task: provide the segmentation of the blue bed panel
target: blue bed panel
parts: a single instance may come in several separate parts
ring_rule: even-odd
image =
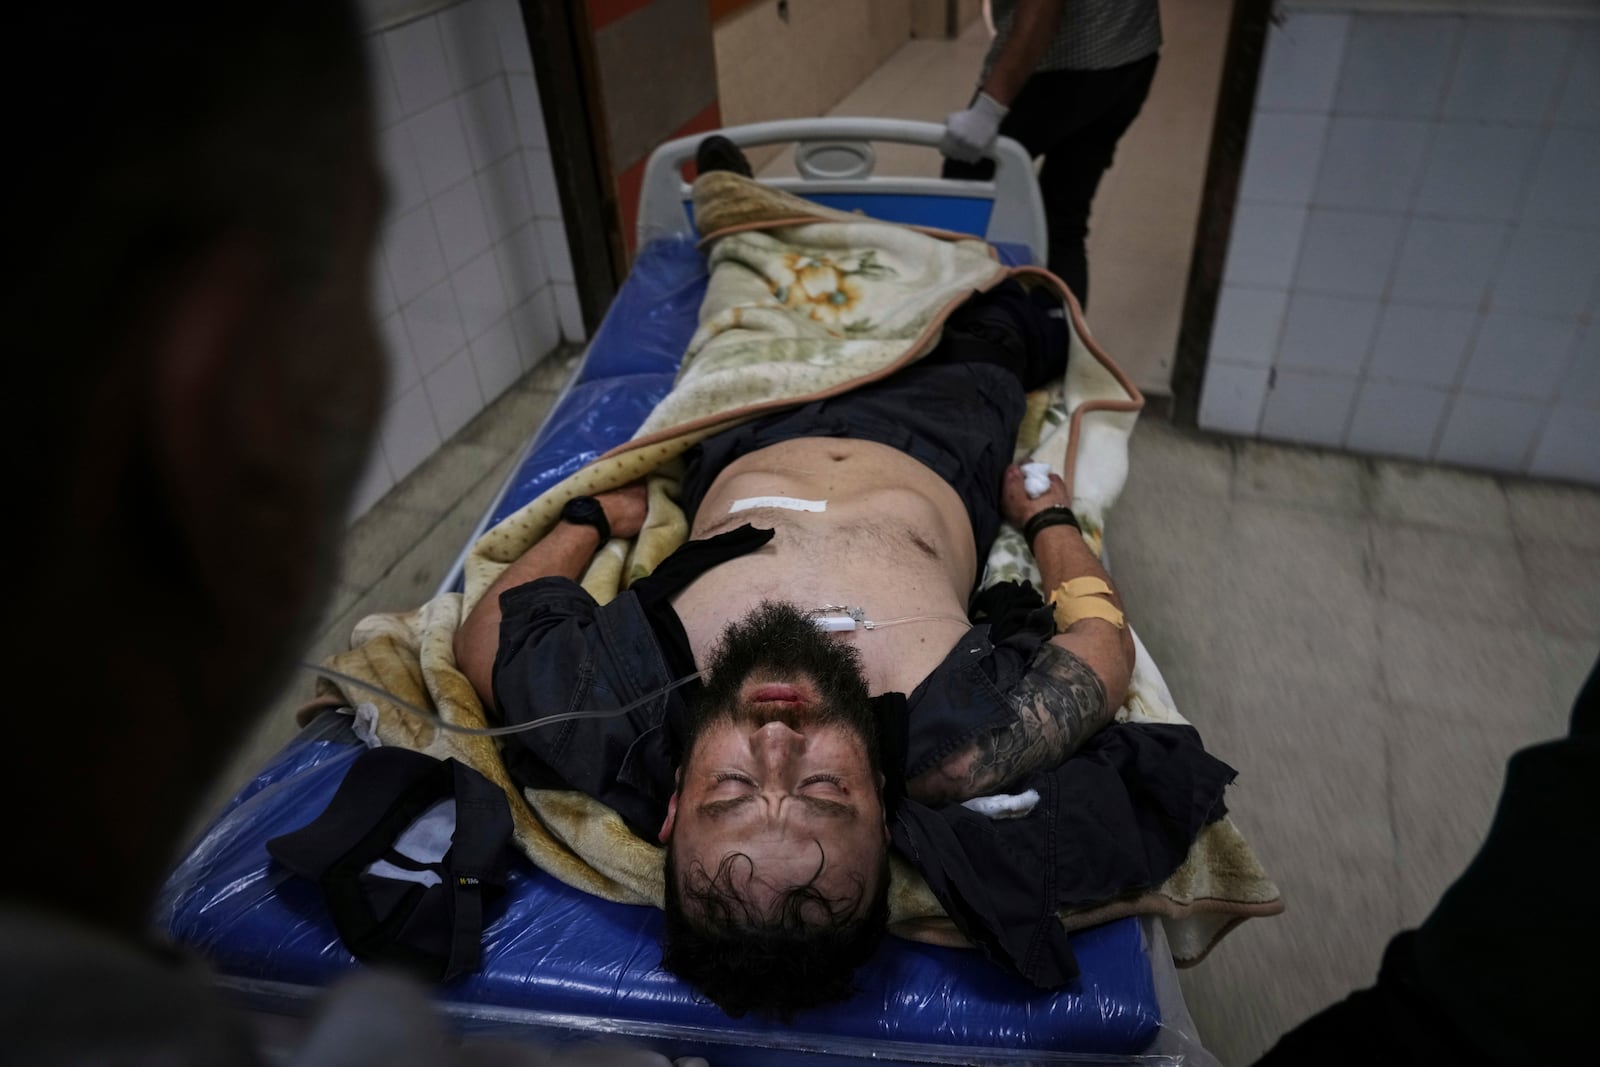
[[[578,381],[542,427],[532,450],[512,477],[504,495],[491,514],[490,524],[497,523],[612,447],[627,440],[671,387],[675,376],[671,371],[616,375],[609,378]]]
[[[942,230],[982,237],[987,233],[993,202],[987,198],[973,197],[884,193],[811,193],[807,198],[827,207],[848,212],[859,212],[877,220]],[[994,246],[1007,266],[1021,266],[1035,262],[1034,256],[1024,244],[996,242]],[[684,204],[685,217],[692,228],[694,221],[693,202],[686,200]],[[682,238],[668,238],[653,240],[650,245],[674,242]]]
[[[851,1002],[799,1015],[792,1026],[748,1018],[732,1021],[659,966],[660,913],[654,908],[608,903],[566,886],[520,859],[512,864],[505,896],[489,911],[482,970],[440,988],[447,1002],[736,1031],[758,1045],[764,1034],[800,1031],[850,1039],[1114,1053],[1138,1052],[1154,1038],[1161,1021],[1139,924],[1130,918],[1073,936],[1082,976],[1067,990],[1040,993],[972,953],[888,939],[876,958],[856,975],[861,991]],[[265,841],[306,824],[324,809],[359,750],[341,716],[329,713],[282,750],[215,823],[170,878],[159,912],[171,938],[200,952],[225,976],[322,987],[357,964],[341,944],[316,886],[283,871],[266,854]]]
[[[987,233],[993,202],[990,198],[941,195],[909,195],[901,193],[874,193],[870,192],[832,193],[808,193],[807,199],[839,211],[858,212],[881,221],[938,229],[981,237]],[[684,201],[685,215],[691,226],[695,223],[692,201]]]
[[[975,197],[870,193],[812,193],[808,198],[836,210],[861,213],[882,221],[942,229],[981,237],[987,232],[992,211],[992,199]]]
[[[706,291],[708,279],[704,258],[693,237],[680,236],[651,242],[638,252],[629,275],[593,337],[578,380],[591,381],[626,373],[657,372],[676,373],[688,341],[696,329],[699,309]]]

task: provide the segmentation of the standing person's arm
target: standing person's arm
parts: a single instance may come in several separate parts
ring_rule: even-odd
[[[1009,34],[980,90],[998,103],[1009,108],[1044,56],[1059,25],[1066,0],[1019,0],[1013,18]]]
[[[948,115],[946,131],[941,143],[941,153],[951,159],[973,164],[993,147],[1001,123],[1048,48],[1058,26],[1066,0],[1019,0],[1006,40],[971,106]]]

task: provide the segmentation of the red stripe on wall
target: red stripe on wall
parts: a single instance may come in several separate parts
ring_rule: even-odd
[[[654,0],[587,0],[587,6],[591,28],[596,31],[642,8],[647,6]]]
[[[624,236],[630,253],[636,250],[636,228],[645,167],[648,160],[647,156],[637,160],[616,178],[619,210]],[[662,142],[719,128],[722,123],[719,104],[714,101],[702,111],[674,131],[662,138]]]

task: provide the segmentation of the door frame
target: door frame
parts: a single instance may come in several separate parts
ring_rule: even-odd
[[[1172,399],[1171,419],[1176,425],[1192,428],[1198,425],[1198,412],[1232,229],[1257,89],[1270,25],[1276,21],[1273,0],[1234,0],[1216,106],[1198,222],[1185,292],[1170,387]]]

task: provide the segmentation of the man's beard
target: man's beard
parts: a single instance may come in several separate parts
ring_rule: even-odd
[[[817,628],[812,618],[789,603],[766,601],[727,627],[708,664],[700,701],[688,716],[683,753],[693,753],[695,743],[709,725],[722,722],[759,726],[776,721],[792,727],[834,725],[843,726],[864,743],[873,774],[879,769],[878,731],[856,648],[834,640]],[[739,691],[754,673],[776,681],[805,681],[816,689],[818,702],[794,707],[770,704],[754,707],[739,704]]]

